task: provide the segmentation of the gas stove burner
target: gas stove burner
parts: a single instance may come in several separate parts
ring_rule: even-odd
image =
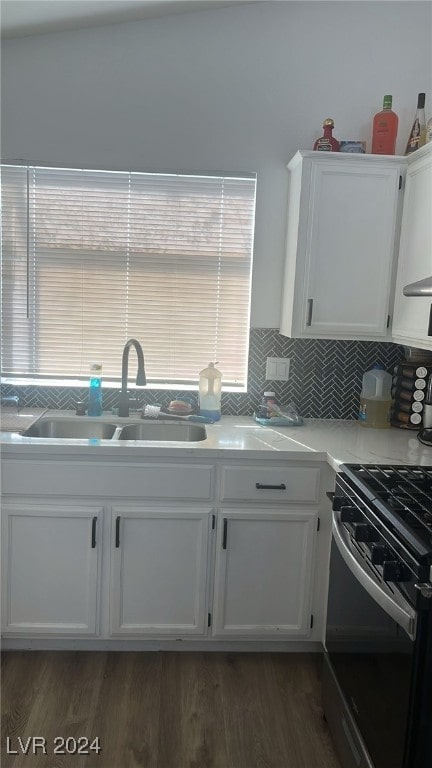
[[[404,543],[413,554],[424,562],[428,561],[432,565],[432,467],[387,465],[367,465],[345,464],[341,469],[349,486],[363,497],[365,502],[374,512],[386,527]]]

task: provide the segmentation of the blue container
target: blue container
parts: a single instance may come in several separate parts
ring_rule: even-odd
[[[91,365],[90,372],[89,389],[88,416],[102,416],[102,365],[99,363],[95,363]]]

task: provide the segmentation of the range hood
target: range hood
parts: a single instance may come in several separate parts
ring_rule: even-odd
[[[422,297],[432,297],[432,275],[416,282],[406,285],[403,289],[403,293],[405,296]]]

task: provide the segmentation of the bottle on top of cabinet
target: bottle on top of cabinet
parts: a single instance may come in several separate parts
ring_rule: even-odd
[[[392,375],[386,372],[383,365],[375,364],[372,369],[368,371],[363,375],[360,402],[359,417],[358,422],[360,426],[375,428],[389,428],[392,402],[391,387],[392,389]]]
[[[405,151],[405,155],[408,155],[420,148],[426,143],[426,134],[425,103],[425,93],[419,93],[418,95],[417,108]]]
[[[215,421],[220,420],[221,414],[221,383],[222,375],[220,371],[215,367],[215,363],[210,362],[207,368],[203,369],[199,375],[199,414]]]
[[[332,118],[328,118],[324,120],[323,126],[324,132],[323,136],[317,139],[314,144],[313,149],[317,151],[336,152],[340,152],[340,146],[339,141],[332,136],[332,132],[334,128],[334,122]]]
[[[372,141],[372,154],[395,155],[396,140],[398,127],[398,115],[392,109],[392,95],[385,95],[383,101],[383,109],[375,115],[373,120]]]

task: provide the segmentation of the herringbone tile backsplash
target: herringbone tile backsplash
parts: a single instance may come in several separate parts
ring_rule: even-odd
[[[273,389],[281,405],[295,403],[300,414],[305,418],[346,419],[357,419],[362,374],[376,362],[383,364],[387,369],[391,369],[395,363],[403,358],[402,348],[391,343],[303,339],[290,339],[281,335],[274,329],[252,329],[250,335],[248,393],[222,393],[222,413],[228,415],[251,415],[260,401],[264,389]],[[73,409],[77,400],[87,398],[87,387],[80,388],[4,385],[3,395],[19,395],[23,406]],[[266,361],[267,357],[290,357],[290,379],[286,382],[269,382],[265,380]],[[142,397],[142,403],[161,403],[165,405],[179,393],[175,391],[157,390],[145,390]],[[106,411],[117,406],[117,390],[104,389],[103,394],[103,406]],[[196,391],[182,394],[188,394],[196,400]]]

